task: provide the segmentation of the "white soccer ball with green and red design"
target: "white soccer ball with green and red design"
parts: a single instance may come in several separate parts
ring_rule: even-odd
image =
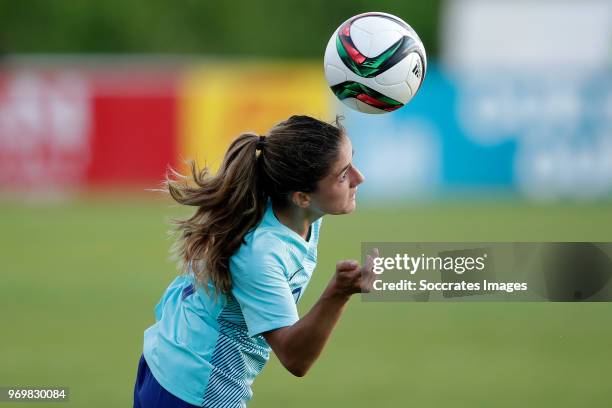
[[[325,77],[335,95],[347,106],[364,113],[386,113],[396,110],[409,102],[421,87],[426,72],[427,62],[424,46],[415,31],[403,20],[390,14],[377,12],[371,12],[354,16],[342,24],[331,37],[326,48],[324,59]]]

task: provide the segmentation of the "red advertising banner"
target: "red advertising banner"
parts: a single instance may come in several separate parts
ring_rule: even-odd
[[[91,104],[93,115],[91,123],[91,161],[86,173],[87,179],[92,185],[138,184],[156,186],[162,179],[168,165],[175,166],[177,157],[177,102],[175,78],[167,74],[134,72],[111,76],[96,76],[91,80],[92,90]]]
[[[150,72],[142,69],[93,71],[85,69],[19,69],[0,71],[0,188],[51,189],[70,187],[134,184],[154,186],[162,179],[168,164],[174,165],[176,160],[177,118],[175,74],[171,72]]]

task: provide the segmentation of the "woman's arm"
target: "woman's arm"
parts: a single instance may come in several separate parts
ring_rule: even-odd
[[[319,299],[308,313],[295,324],[267,332],[262,334],[283,365],[294,375],[299,377],[303,377],[321,353],[344,309],[351,295],[361,292],[369,292],[374,276],[372,269],[372,257],[368,256],[364,267],[359,267],[357,261],[340,261],[336,267],[336,273]],[[373,256],[379,256],[376,249]]]

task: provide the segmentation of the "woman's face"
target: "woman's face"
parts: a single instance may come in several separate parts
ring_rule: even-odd
[[[364,177],[361,173],[352,163],[353,152],[351,140],[344,135],[340,143],[339,152],[332,166],[328,175],[318,182],[316,191],[309,194],[311,198],[311,208],[325,214],[346,214],[352,212],[356,206],[356,198],[357,186],[364,181]]]

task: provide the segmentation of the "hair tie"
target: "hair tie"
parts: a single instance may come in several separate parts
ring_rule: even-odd
[[[260,135],[256,145],[256,150],[263,150],[263,149],[265,145],[265,137],[264,135]]]

